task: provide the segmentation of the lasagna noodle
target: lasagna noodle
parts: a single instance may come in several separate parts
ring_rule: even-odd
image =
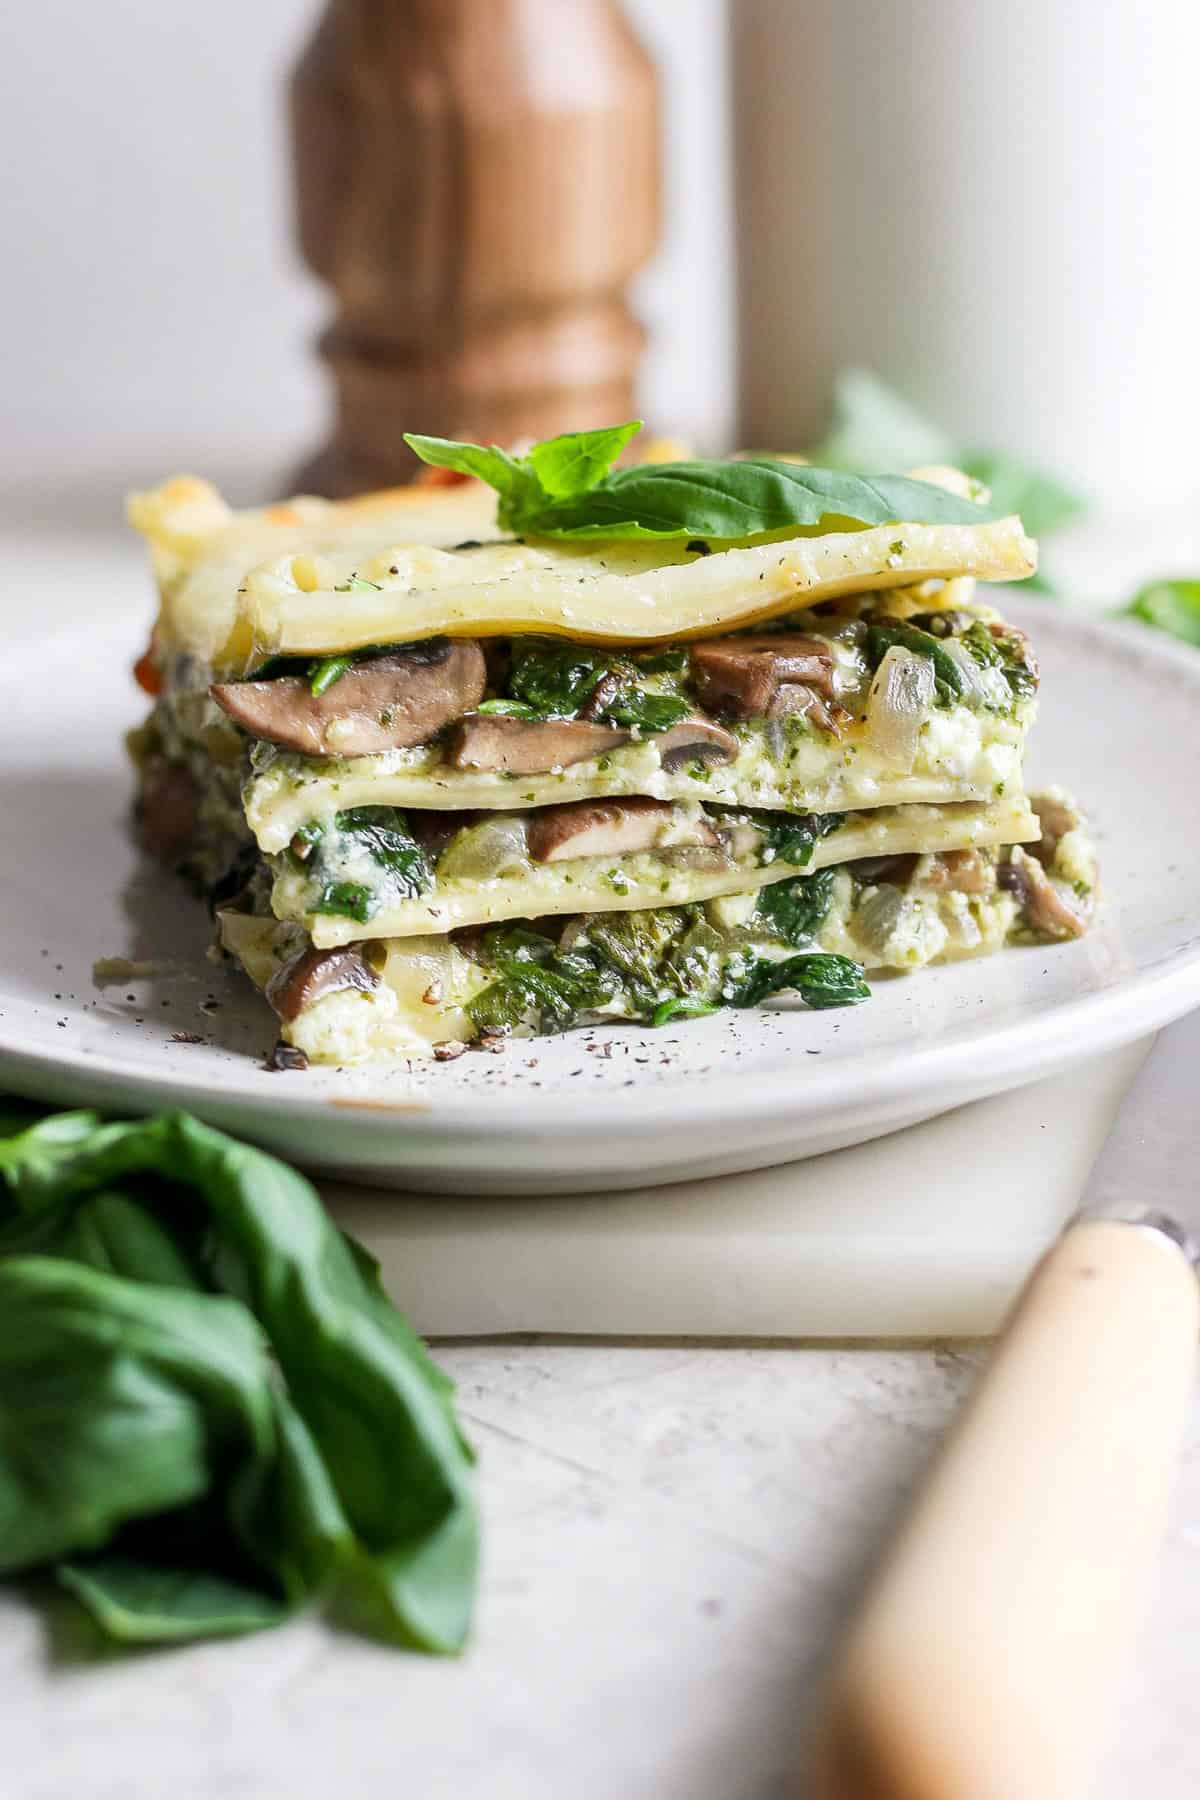
[[[804,527],[747,546],[714,540],[700,549],[690,540],[517,543],[496,540],[493,494],[476,482],[445,490],[400,490],[336,504],[304,498],[248,514],[234,514],[207,482],[182,476],[131,502],[130,517],[150,543],[160,590],[159,644],[236,674],[268,654],[318,655],[438,635],[481,636],[535,632],[597,642],[648,644],[724,632],[768,620],[839,595],[959,577],[1018,581],[1036,569],[1036,549],[1016,517],[966,525],[895,524],[832,533]]]

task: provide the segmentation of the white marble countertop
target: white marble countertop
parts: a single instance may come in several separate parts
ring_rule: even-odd
[[[767,1800],[802,1792],[806,1721],[843,1612],[970,1380],[977,1353],[936,1349],[644,1346],[543,1343],[446,1346],[438,1354],[459,1383],[464,1416],[480,1452],[487,1560],[475,1643],[461,1663],[437,1662],[372,1646],[311,1619],[252,1640],[94,1661],[65,1602],[44,1609],[13,1589],[0,1592],[0,1667],[4,1696],[4,1792],[17,1800],[277,1800],[390,1800],[399,1792],[436,1800]],[[1114,1733],[1103,1795],[1185,1800],[1200,1792],[1200,1740],[1193,1728],[1195,1648],[1200,1628],[1200,1412],[1194,1420],[1156,1594]]]

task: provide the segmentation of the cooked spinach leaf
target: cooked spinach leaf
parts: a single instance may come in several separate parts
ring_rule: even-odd
[[[572,716],[588,700],[601,677],[615,665],[611,653],[599,647],[576,644],[563,640],[533,636],[514,638],[511,647],[511,664],[508,684],[509,698],[531,708],[531,717]]]
[[[691,703],[677,694],[649,692],[637,684],[638,673],[679,674],[686,666],[686,653],[679,651],[655,652],[645,657],[634,657],[595,646],[578,645],[562,640],[530,636],[512,639],[507,699],[484,703],[480,710],[531,718],[572,717],[596,694],[599,683],[612,674],[624,677],[592,715],[599,721],[653,732],[665,730],[690,715]]]
[[[322,883],[311,909],[314,914],[349,917],[359,923],[367,923],[377,909],[377,901],[372,889],[364,884],[340,881]]]
[[[795,991],[811,1009],[825,1009],[860,1003],[871,997],[861,966],[844,956],[822,953],[812,953],[776,961],[753,955],[743,968],[729,974],[722,986],[722,998],[733,1007],[746,1007],[760,1004],[765,998],[785,990]]]
[[[405,814],[392,806],[372,805],[339,811],[331,822],[308,821],[292,838],[292,852],[305,872],[316,895],[310,906],[314,913],[345,916],[363,924],[371,920],[386,897],[414,898],[431,891],[435,877],[429,858],[410,833]],[[348,880],[340,873],[348,861],[365,853],[386,878],[377,884]]]
[[[813,1008],[853,1004],[869,996],[860,967],[843,957],[818,953],[780,958],[769,951],[794,942],[788,930],[799,931],[802,907],[817,931],[832,902],[832,871],[823,871],[806,881],[782,883],[784,889],[811,889],[806,898],[794,894],[790,910],[765,911],[744,928],[723,931],[711,923],[703,906],[695,904],[581,918],[571,928],[569,950],[563,952],[551,937],[522,928],[493,927],[481,938],[475,953],[496,978],[468,1007],[477,1033],[563,1030],[595,1014],[655,1025],[705,1015],[722,1005],[749,1006],[785,988],[795,990]]]
[[[760,832],[759,861],[764,867],[779,860],[802,868],[810,862],[816,844],[840,828],[846,819],[844,813],[808,814],[791,814],[754,809],[730,809],[713,805],[709,810],[713,815],[748,821]]]
[[[966,692],[966,683],[962,672],[936,636],[913,625],[895,619],[869,625],[865,648],[869,669],[874,673],[889,648],[898,645],[928,658],[934,666],[936,704],[946,707],[955,705]]]
[[[631,683],[617,692],[598,712],[598,719],[621,726],[634,727],[650,732],[664,731],[691,715],[692,707],[687,700],[675,695],[648,692]]]
[[[0,1122],[0,1483],[0,1567],[10,1571],[51,1565],[112,1637],[143,1643],[268,1625],[340,1580],[374,1629],[395,1640],[442,1652],[460,1649],[469,1625],[478,1545],[468,1453],[453,1416],[449,1385],[386,1297],[371,1258],[334,1228],[311,1185],[280,1162],[179,1114],[122,1125],[80,1112],[32,1122],[16,1109]]]
[[[824,923],[832,906],[836,876],[835,868],[827,867],[810,876],[770,884],[760,889],[756,908],[758,916],[767,921],[782,941],[796,947],[811,940]]]

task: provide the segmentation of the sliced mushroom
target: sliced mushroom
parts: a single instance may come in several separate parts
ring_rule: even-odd
[[[699,717],[689,717],[661,732],[655,734],[651,740],[657,747],[663,771],[674,773],[696,760],[710,766],[729,763],[735,759],[739,749],[738,740],[721,726]]]
[[[1045,864],[1049,862],[1063,837],[1080,825],[1081,819],[1077,810],[1059,793],[1048,791],[1031,796],[1030,803],[1041,825],[1041,838],[1038,844],[1030,847],[1030,852]]]
[[[539,809],[530,816],[527,837],[529,854],[534,861],[545,863],[576,858],[641,852],[658,844],[673,825],[671,844],[717,845],[718,839],[710,824],[700,816],[680,829],[677,812],[669,803],[646,798],[571,802]]]
[[[992,892],[995,885],[994,865],[976,849],[969,848],[938,853],[931,858],[928,872],[924,878],[925,886],[936,892],[955,892],[971,895],[984,895]]]
[[[201,792],[187,767],[156,757],[145,765],[138,805],[138,819],[142,841],[152,855],[166,864],[174,864],[188,847],[196,829]]]
[[[1072,889],[1050,877],[1037,859],[1018,846],[1012,849],[1010,860],[999,867],[997,884],[1017,898],[1026,922],[1032,930],[1050,939],[1059,941],[1079,937],[1087,931],[1093,910],[1091,895],[1077,895]]]
[[[825,698],[812,687],[805,684],[783,683],[778,688],[768,710],[767,719],[775,720],[794,714],[802,715],[813,725],[835,737],[840,736],[842,728],[850,721],[852,715],[835,700]]]
[[[769,715],[781,685],[801,684],[833,697],[833,656],[828,646],[818,639],[797,634],[781,633],[752,635],[699,642],[692,647],[690,661],[700,700],[706,708],[741,718],[765,718]]]
[[[314,696],[305,680],[294,677],[213,685],[208,692],[217,704],[249,733],[307,755],[349,757],[420,745],[480,702],[485,690],[486,675],[484,655],[477,641],[434,641],[401,652],[373,658],[354,665],[322,694]]]
[[[360,947],[350,946],[332,949],[303,951],[282,965],[267,984],[264,995],[282,1022],[289,1023],[295,1020],[304,1009],[326,994],[348,988],[367,992],[380,984],[380,974],[369,966]]]
[[[527,720],[505,715],[475,715],[462,720],[450,739],[445,758],[450,767],[513,774],[534,774],[552,771],[591,759],[630,742],[632,733],[625,729],[574,719]]]
[[[1040,680],[1040,666],[1029,635],[1021,628],[1006,621],[990,621],[988,626],[989,634],[999,643],[1005,640],[1014,641],[1019,645],[1023,663],[1035,681]]]

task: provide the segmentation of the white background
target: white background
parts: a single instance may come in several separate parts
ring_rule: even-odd
[[[0,396],[0,484],[11,497],[52,482],[95,494],[98,505],[177,466],[217,474],[243,499],[271,486],[321,434],[326,392],[310,343],[329,311],[326,296],[303,269],[292,247],[283,81],[320,8],[310,0],[208,0],[196,7],[156,0],[41,0],[8,9],[0,61],[0,327],[5,354]],[[637,286],[636,305],[653,332],[641,399],[652,420],[718,446],[731,429],[731,321],[723,0],[630,0],[629,11],[662,68],[668,183],[663,249]],[[678,31],[681,4],[686,6],[687,34]]]

